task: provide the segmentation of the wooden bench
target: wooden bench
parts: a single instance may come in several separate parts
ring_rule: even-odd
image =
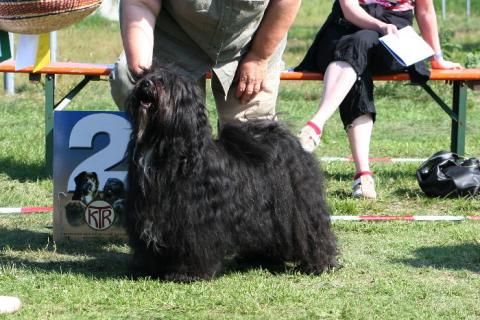
[[[46,168],[48,173],[52,174],[53,152],[53,111],[64,109],[73,98],[91,81],[99,80],[109,75],[113,67],[113,64],[98,64],[63,62],[56,62],[48,65],[33,76],[38,77],[45,74],[45,142],[46,146],[45,153]],[[451,151],[464,155],[465,147],[465,142],[467,103],[467,86],[474,88],[480,85],[480,69],[466,69],[462,70],[432,70],[430,81],[447,81],[452,82],[452,101],[450,105],[442,100],[428,84],[421,86],[441,108],[448,114],[452,121],[451,130]],[[55,75],[76,75],[83,76],[82,80],[71,90],[57,102],[55,98]],[[286,71],[281,73],[281,80],[323,80],[323,75],[319,73],[299,72],[292,72]],[[28,73],[32,77],[33,67],[15,71],[14,62],[10,60],[0,63],[0,72]],[[406,81],[410,79],[408,74],[402,73],[385,76],[375,76],[374,81]]]

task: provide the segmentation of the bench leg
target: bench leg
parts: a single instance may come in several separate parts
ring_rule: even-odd
[[[55,100],[54,94],[55,90],[55,74],[47,74],[45,82],[45,133],[45,163],[46,173],[51,176],[53,176],[53,120],[55,104],[54,100]]]
[[[460,81],[455,81],[453,85],[453,99],[452,108],[453,113],[457,116],[457,120],[452,119],[451,140],[451,151],[456,153],[462,156],[465,154],[465,136],[466,128],[467,88],[464,82]]]

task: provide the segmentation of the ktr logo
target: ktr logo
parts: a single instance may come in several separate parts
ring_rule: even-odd
[[[87,207],[85,211],[85,220],[88,225],[93,229],[98,230],[103,230],[107,229],[112,226],[115,220],[115,213],[111,205],[104,201],[94,201],[90,203]]]

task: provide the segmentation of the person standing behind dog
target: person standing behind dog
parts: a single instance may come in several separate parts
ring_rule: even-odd
[[[372,74],[384,74],[408,71],[413,82],[420,83],[428,80],[429,72],[423,62],[418,63],[405,70],[379,42],[379,37],[386,34],[396,33],[399,29],[412,24],[415,17],[423,38],[433,49],[435,53],[431,60],[431,67],[435,69],[459,69],[461,65],[443,59],[438,33],[438,29],[433,0],[335,0],[331,13],[317,35],[305,57],[295,71],[319,71],[324,73],[324,86],[323,95],[317,111],[312,118],[300,131],[299,138],[305,150],[312,152],[318,146],[324,125],[338,108],[348,137],[356,170],[353,186],[353,198],[376,198],[373,175],[369,167],[369,153],[370,139],[376,114],[373,98],[373,85]]]
[[[280,72],[283,67],[281,58],[285,48],[287,32],[299,9],[301,0],[129,0],[122,0],[120,8],[120,22],[124,51],[115,65],[110,77],[112,97],[120,109],[124,110],[125,101],[135,82],[152,63],[153,59],[161,63],[171,63],[187,74],[198,80],[199,87],[205,90],[205,74],[212,69],[212,78],[211,85],[217,108],[220,125],[251,119],[274,118],[276,101],[280,79]]]

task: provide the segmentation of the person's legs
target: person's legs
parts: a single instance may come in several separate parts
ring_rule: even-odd
[[[358,197],[375,198],[376,196],[372,175],[369,168],[369,148],[371,134],[375,117],[375,109],[373,101],[373,82],[370,74],[369,63],[372,52],[379,46],[378,33],[368,30],[362,30],[353,34],[342,37],[337,44],[333,62],[327,66],[324,76],[325,88],[318,110],[314,116],[301,131],[299,137],[302,144],[307,151],[313,151],[316,145],[324,125],[337,109],[340,108],[340,115],[347,132],[356,168],[354,191],[354,196]]]
[[[353,121],[351,125],[347,129],[347,133],[351,149],[353,160],[355,164],[356,172],[354,178],[354,182],[352,187],[353,191],[353,196],[359,198],[365,198],[376,199],[376,194],[375,187],[373,178],[373,174],[370,170],[369,163],[369,154],[370,140],[373,127],[373,120],[371,114],[364,114]]]
[[[357,75],[355,71],[349,63],[342,61],[334,61],[328,66],[324,76],[324,88],[322,98],[320,102],[318,110],[310,121],[312,121],[322,128],[328,119],[332,116],[353,86],[357,78]]]
[[[370,140],[373,127],[373,120],[370,114],[364,114],[353,121],[351,125],[348,127],[347,132],[348,138],[350,145],[353,159],[355,164],[356,172],[363,172],[370,171],[369,164],[369,154]]]
[[[280,80],[280,68],[272,68],[267,75],[268,86],[269,90],[258,93],[252,100],[245,104],[235,97],[235,82],[231,87],[226,96],[218,79],[214,73],[212,77],[212,91],[215,99],[220,127],[227,123],[243,122],[253,119],[276,119],[276,112],[275,112]]]
[[[134,78],[128,69],[125,53],[123,51],[115,64],[113,69],[109,76],[110,88],[112,97],[119,110],[124,111],[126,110],[126,101],[128,96],[133,89],[135,82]]]
[[[260,91],[253,99],[246,103],[242,103],[235,95],[237,82],[235,81],[231,84],[229,90],[225,93],[222,85],[215,72],[213,72],[211,86],[217,108],[219,129],[226,123],[242,122],[254,119],[270,119],[277,120],[276,109],[276,105],[280,83],[280,75],[281,71],[284,67],[282,56],[286,46],[287,38],[285,37],[277,47],[271,57],[268,63],[267,72],[264,86],[267,90]]]
[[[353,68],[349,63],[342,61],[335,61],[329,64],[324,75],[324,85],[322,97],[317,111],[311,119],[309,124],[302,129],[299,135],[300,142],[306,151],[311,152],[315,149],[324,126],[326,122],[338,108],[353,86],[357,78],[357,74]]]
[[[339,106],[347,104],[351,114],[356,116],[351,119],[359,115],[359,110],[365,106],[361,105],[357,106],[348,101],[354,101],[358,99],[356,89],[352,93],[352,89],[356,84],[357,80],[363,82],[363,76],[368,73],[369,63],[373,51],[379,44],[378,33],[371,30],[360,30],[358,31],[341,37],[335,45],[335,50],[333,54],[333,62],[329,63],[326,67],[324,61],[327,57],[322,54],[320,48],[317,63],[321,71],[325,68],[324,77],[324,88],[322,98],[320,102],[318,110],[313,117],[301,131],[299,135],[300,142],[306,151],[311,152],[315,149],[326,121],[329,119]],[[361,115],[366,112],[360,112]]]
[[[12,313],[20,309],[21,305],[21,301],[16,297],[10,296],[0,296],[0,314],[3,314]]]

